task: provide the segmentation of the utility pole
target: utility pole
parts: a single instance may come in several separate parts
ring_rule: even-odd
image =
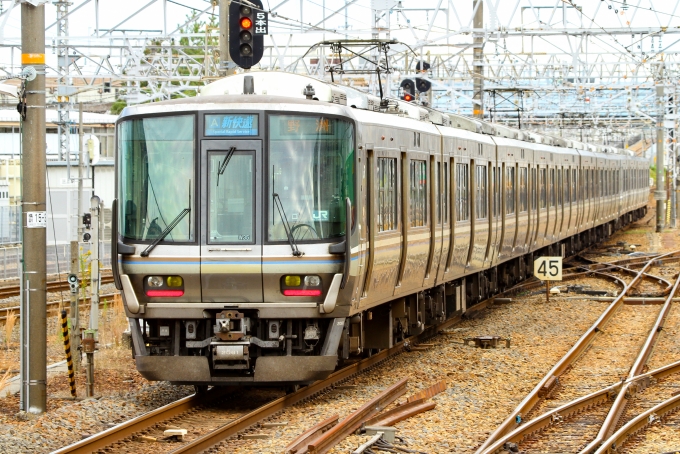
[[[23,269],[22,322],[27,319],[21,345],[24,351],[22,369],[22,410],[37,414],[46,411],[46,200],[45,71],[45,8],[43,2],[33,0],[37,7],[25,1],[21,2],[22,68],[32,66],[38,74],[34,80],[25,82],[25,119],[23,124],[22,147],[23,175],[22,179]]]
[[[665,215],[664,204],[665,206],[666,194],[664,180],[664,170],[665,132],[664,128],[665,104],[665,88],[663,84],[663,78],[660,77],[656,87],[657,95],[657,105],[658,109],[657,128],[656,159],[656,189],[655,193],[656,207],[656,232],[661,232],[664,227]],[[663,75],[663,64],[660,67],[660,76]]]
[[[676,106],[675,91],[673,87],[669,86],[667,117],[664,125],[668,133],[669,153],[669,161],[670,167],[669,171],[670,211],[670,228],[677,228],[676,195],[676,183],[677,161],[677,146],[675,132]]]
[[[473,8],[474,12],[473,27],[476,30],[473,34],[474,37],[473,42],[473,116],[480,119],[484,119],[484,98],[483,93],[484,89],[483,70],[483,51],[484,41],[483,32],[479,31],[484,28],[483,17],[483,0],[473,0]]]
[[[231,0],[220,0],[219,7],[220,47],[220,66],[219,64],[220,74],[226,76],[235,74],[235,66],[230,58],[229,47],[229,11]]]

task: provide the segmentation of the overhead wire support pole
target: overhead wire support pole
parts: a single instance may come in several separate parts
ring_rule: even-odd
[[[22,279],[25,283],[23,299],[26,303],[28,313],[21,316],[22,320],[27,314],[28,323],[24,341],[28,341],[28,355],[24,387],[25,395],[23,399],[25,410],[31,413],[43,413],[46,409],[46,210],[46,191],[45,78],[45,12],[44,1],[34,0],[30,3],[24,0],[21,5],[21,20],[22,64],[24,68],[31,66],[37,71],[35,79],[25,82],[25,115],[22,134],[22,156],[23,166],[22,191],[23,196],[22,207],[23,245],[24,274]]]
[[[473,28],[475,29],[473,43],[474,43],[473,52],[473,116],[480,119],[484,119],[484,95],[483,64],[484,66],[483,55],[484,37],[480,35],[484,27],[483,18],[483,0],[473,0],[474,17],[473,22]]]
[[[660,232],[664,229],[665,213],[664,209],[666,197],[664,173],[665,130],[664,129],[665,103],[665,88],[663,84],[663,65],[660,65],[659,71],[660,73],[659,81],[656,87],[658,114],[657,122],[656,161],[656,190],[655,194],[656,204],[656,232]]]

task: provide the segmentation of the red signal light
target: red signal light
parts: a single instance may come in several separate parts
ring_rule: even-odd
[[[241,28],[245,29],[249,29],[251,28],[253,24],[251,19],[248,17],[242,17],[240,20],[240,24]]]
[[[408,94],[404,94],[404,100],[408,102],[412,101],[413,99],[413,98],[410,94],[406,93]]]

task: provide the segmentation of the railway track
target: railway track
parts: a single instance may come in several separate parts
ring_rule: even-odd
[[[460,321],[461,317],[457,316],[430,328],[418,335],[407,339],[370,357],[338,370],[327,378],[301,388],[290,394],[274,397],[251,411],[239,411],[233,408],[225,410],[225,405],[218,402],[227,402],[232,391],[228,389],[213,388],[202,395],[196,394],[114,427],[81,441],[54,452],[53,454],[76,454],[98,452],[120,452],[149,453],[169,452],[174,454],[202,452],[237,434],[244,432],[283,410],[306,400],[315,398],[329,391],[341,383],[377,366],[386,360],[408,349]],[[162,444],[157,443],[149,444],[144,442],[146,437],[156,438],[162,435],[164,429],[175,427],[193,428],[185,438],[185,442]],[[474,312],[485,308],[494,301],[490,299],[471,307],[468,312]],[[249,400],[243,398],[244,390],[238,388],[240,402]],[[268,392],[261,389],[252,389],[257,393]],[[216,425],[209,422],[216,421]]]
[[[0,320],[6,320],[7,316],[10,311],[14,312],[14,316],[18,319],[20,319],[20,306],[12,306],[10,307],[0,307]],[[112,293],[110,294],[100,294],[100,307],[111,303],[116,294]],[[61,301],[50,301],[46,303],[48,314],[57,311],[62,303]],[[88,305],[92,298],[88,297],[86,298],[80,298],[79,303],[81,309]],[[68,301],[64,301],[64,309],[68,312],[70,311],[70,307]]]
[[[596,380],[586,378],[587,373],[578,372],[577,360],[586,355],[598,355],[599,359],[610,363],[615,350],[609,345],[594,347],[595,338],[611,326],[615,316],[627,315],[622,310],[624,296],[638,284],[650,267],[661,262],[680,259],[680,252],[675,251],[650,260],[639,270],[637,274],[594,324],[525,398],[478,450],[477,454],[497,453],[507,449],[510,443],[521,444],[521,449],[530,452],[577,452],[583,454],[607,452],[617,446],[632,433],[645,427],[639,418],[636,426],[620,433],[628,417],[624,416],[631,403],[642,400],[638,407],[647,408],[641,391],[662,379],[680,371],[680,361],[647,374],[643,373],[670,310],[673,299],[680,285],[680,277],[677,277],[653,323],[646,323],[649,328],[643,346],[630,366],[627,377],[613,379],[610,365],[603,365],[600,370],[587,370],[592,375],[608,376],[610,385],[603,388]],[[677,401],[664,403],[663,411],[670,413],[680,407]],[[640,345],[632,339],[632,333],[625,333],[631,336],[630,346]],[[671,383],[669,389],[674,389],[679,385]],[[630,323],[631,332],[635,323]],[[616,440],[611,438],[618,433]],[[658,397],[653,402],[658,403]]]
[[[10,286],[0,287],[0,299],[16,296],[20,295],[20,285],[14,285]],[[53,281],[46,284],[47,288],[47,292],[56,292],[65,290],[69,290],[69,284],[65,281],[58,280],[60,281]],[[113,276],[110,274],[105,274],[101,276],[101,283],[106,284],[113,283]]]

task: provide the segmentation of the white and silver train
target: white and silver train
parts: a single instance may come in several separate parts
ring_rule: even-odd
[[[380,99],[344,86],[286,73],[261,72],[231,76],[204,87],[199,97],[127,107],[117,123],[116,193],[113,242],[114,274],[130,323],[137,368],[146,379],[193,385],[300,384],[323,378],[335,369],[339,360],[389,347],[405,337],[454,315],[531,274],[535,256],[568,255],[610,235],[614,230],[644,215],[649,194],[648,162],[619,150],[552,138],[436,111],[401,101]]]

